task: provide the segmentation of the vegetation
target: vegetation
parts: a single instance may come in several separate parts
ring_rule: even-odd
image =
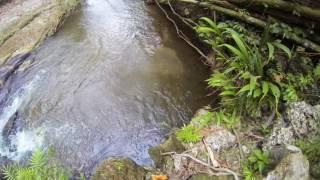
[[[235,113],[237,112],[229,113],[222,111],[218,111],[220,112],[207,112],[204,114],[197,116],[192,119],[190,124],[183,127],[176,132],[177,139],[185,143],[191,143],[200,141],[202,137],[201,137],[200,133],[199,133],[201,129],[207,127],[213,123],[214,123],[218,126],[223,126],[229,129],[232,129],[240,123],[240,117]]]
[[[229,112],[235,112],[239,115],[246,115],[254,117],[260,115],[262,109],[268,109],[269,112],[278,112],[278,107],[281,102],[293,102],[299,100],[299,93],[302,93],[310,87],[314,82],[319,71],[319,67],[310,70],[310,65],[312,69],[311,60],[306,58],[304,59],[306,62],[301,61],[302,58],[293,52],[279,40],[270,40],[268,29],[264,32],[264,37],[260,38],[246,32],[246,30],[240,23],[216,23],[208,18],[200,18],[198,26],[195,29],[201,39],[206,43],[212,47],[216,54],[216,60],[223,64],[223,70],[215,70],[208,80],[208,86],[220,90],[219,96],[221,97],[221,102],[222,108]],[[305,67],[309,70],[295,71],[297,66]],[[258,41],[252,41],[252,39],[258,39]]]
[[[242,174],[245,180],[252,180],[256,179],[256,173],[258,173],[261,175],[268,165],[269,163],[268,155],[269,156],[268,152],[263,152],[262,150],[258,149],[254,149],[251,153],[247,159],[247,161],[242,163]]]
[[[32,155],[28,162],[26,166],[23,166],[19,164],[14,164],[6,166],[1,169],[3,178],[7,180],[61,180],[68,180],[70,176],[68,172],[62,168],[59,164],[53,161],[50,161],[49,156],[49,154],[42,150],[36,150]]]
[[[304,140],[300,140],[296,143],[298,147],[300,147],[303,152],[307,157],[310,163],[311,173],[311,174],[315,176],[319,176],[320,158],[320,136],[317,136],[310,142]]]

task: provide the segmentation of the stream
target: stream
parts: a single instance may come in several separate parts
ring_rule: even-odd
[[[122,156],[131,158],[139,164],[149,166],[152,162],[148,154],[148,148],[159,144],[166,134],[173,128],[179,127],[188,122],[197,109],[208,104],[205,79],[208,75],[208,70],[202,63],[198,55],[184,42],[177,38],[175,30],[156,7],[146,6],[142,0],[87,0],[79,11],[67,19],[64,25],[58,33],[48,39],[32,53],[16,57],[15,61],[19,66],[9,77],[0,92],[0,128],[2,135],[0,139],[0,155],[13,160],[18,160],[22,158],[29,152],[39,147],[51,147],[55,152],[55,157],[68,167],[79,170],[90,170],[105,158],[112,156]]]

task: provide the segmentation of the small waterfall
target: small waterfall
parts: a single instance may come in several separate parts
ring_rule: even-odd
[[[13,118],[20,109],[23,109],[30,100],[38,84],[45,72],[46,71],[40,71],[33,79],[14,92],[9,94],[9,97],[6,102],[2,105],[3,107],[1,111],[0,118],[0,156],[4,156],[10,159],[14,160],[18,160],[26,153],[32,151],[37,148],[41,146],[43,141],[43,137],[41,131],[37,130],[22,130],[18,129],[15,134],[11,134],[7,137],[3,136],[9,134],[4,133],[7,123],[14,123],[8,121],[13,121],[17,118]],[[9,142],[5,140],[6,138]]]

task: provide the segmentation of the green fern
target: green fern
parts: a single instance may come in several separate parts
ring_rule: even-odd
[[[201,140],[201,137],[198,131],[198,129],[197,129],[191,125],[186,125],[188,126],[185,126],[180,129],[176,132],[176,135],[177,139],[185,143],[192,143],[197,142]]]
[[[68,180],[69,178],[67,171],[66,171],[56,163],[53,162],[49,163],[48,156],[48,154],[41,150],[35,150],[29,160],[29,162],[26,166],[22,166],[18,164],[14,164],[2,167],[1,169],[3,176],[4,179],[9,180],[49,180],[53,179],[62,180]]]
[[[38,149],[34,151],[29,161],[30,168],[38,170],[39,169],[44,167],[48,162],[48,160],[46,155],[43,150]]]
[[[266,152],[261,151],[263,150],[258,149],[254,149],[250,155],[249,154],[248,160],[249,164],[252,168],[255,171],[259,172],[261,174],[265,168],[266,168],[269,163],[269,159],[268,158],[269,154]]]

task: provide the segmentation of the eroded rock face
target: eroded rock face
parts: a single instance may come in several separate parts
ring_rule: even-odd
[[[309,180],[309,163],[305,156],[301,153],[289,153],[282,159],[273,171],[269,172],[265,180]]]
[[[312,106],[304,102],[298,102],[290,104],[284,116],[280,117],[277,121],[268,139],[266,144],[266,148],[269,149],[274,145],[285,144],[293,144],[296,138],[302,138],[311,137],[319,132],[320,128],[320,106]]]
[[[99,165],[96,169],[95,172],[91,178],[93,180],[123,180],[127,179],[134,180],[142,180],[146,179],[146,177],[147,171],[143,168],[137,165],[136,163],[129,159],[115,159],[111,158],[111,159],[106,160]]]
[[[66,16],[70,14],[80,3],[80,0],[12,0],[4,4],[0,5],[0,22],[1,20],[0,29],[0,66],[7,62],[7,60],[19,54],[24,54],[29,52],[35,48],[47,37],[54,33],[62,23]]]

